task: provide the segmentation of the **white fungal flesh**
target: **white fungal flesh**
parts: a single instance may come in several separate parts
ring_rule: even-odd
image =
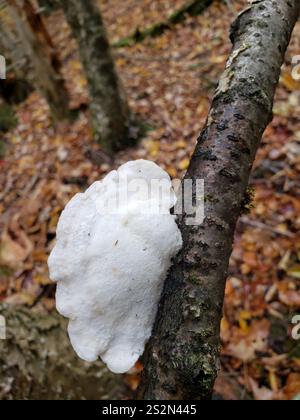
[[[151,334],[164,281],[171,264],[171,260],[182,247],[181,235],[174,218],[170,213],[170,208],[175,205],[176,200],[168,174],[151,161],[138,160],[126,164],[109,174],[101,181],[95,183],[83,194],[77,194],[67,205],[60,218],[57,230],[57,242],[49,258],[50,278],[57,282],[56,302],[58,311],[70,320],[68,329],[71,342],[79,357],[87,361],[94,361],[100,356],[110,370],[116,373],[124,373],[134,365],[143,352],[145,344]],[[124,191],[124,184],[119,180],[125,176],[128,182],[136,180],[144,182],[150,187],[152,180],[159,180],[163,182],[162,192],[160,198],[141,194],[138,188],[128,193],[128,201],[121,204],[117,211],[109,211],[108,203],[116,191],[120,192]]]

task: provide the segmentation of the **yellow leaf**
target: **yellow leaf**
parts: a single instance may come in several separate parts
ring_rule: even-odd
[[[175,145],[176,149],[186,149],[187,145],[187,144],[184,140],[180,140],[176,142]]]
[[[245,311],[241,311],[239,317],[239,323],[241,330],[245,332],[246,333],[248,333],[249,329],[249,326],[247,321],[251,319],[251,315],[249,311],[243,310]]]
[[[277,392],[279,388],[278,385],[278,379],[274,371],[272,369],[269,373],[269,383],[271,388],[273,392]]]
[[[184,159],[180,162],[178,167],[179,167],[180,170],[187,170],[189,166],[190,160],[187,158]]]
[[[160,142],[158,141],[151,140],[147,142],[147,147],[149,151],[151,157],[153,158],[157,157],[158,154],[160,150]]]
[[[167,169],[167,171],[171,178],[175,178],[177,177],[177,173],[176,169],[172,166],[168,166]]]
[[[300,279],[300,264],[299,266],[295,266],[291,268],[287,271],[288,275],[297,279]]]
[[[34,276],[34,281],[38,284],[44,286],[51,284],[52,284],[52,282],[49,278],[49,277],[38,274]]]
[[[294,79],[293,78],[290,72],[287,72],[283,74],[280,80],[280,81],[288,90],[292,91],[296,90],[300,90],[300,83]]]
[[[35,297],[29,294],[24,292],[21,292],[17,295],[19,295],[20,299],[23,303],[29,305],[27,306],[31,306],[33,305],[35,301]]]
[[[72,60],[70,63],[71,68],[75,70],[82,70],[82,66],[80,61],[76,60]]]
[[[117,64],[117,65],[121,67],[121,66],[125,66],[126,64],[126,60],[124,58],[120,58],[116,60]]]

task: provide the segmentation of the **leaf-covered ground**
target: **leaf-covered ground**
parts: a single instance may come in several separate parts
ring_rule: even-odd
[[[243,216],[238,226],[227,286],[222,327],[222,370],[216,385],[216,396],[227,399],[300,399],[300,341],[291,339],[292,319],[300,309],[300,84],[292,76],[292,58],[300,53],[300,23],[298,23],[283,68],[274,108],[275,118],[265,133],[256,161],[251,182],[255,194],[250,213]],[[113,166],[102,157],[93,141],[87,112],[82,112],[74,123],[62,123],[53,128],[47,104],[35,91],[25,102],[17,107],[18,126],[5,136],[6,152],[0,163],[0,227],[1,237],[0,260],[0,300],[12,303],[19,303],[47,311],[54,307],[54,286],[49,279],[46,261],[54,242],[56,225],[60,212],[72,196],[106,174]],[[145,129],[145,135],[136,148],[118,154],[114,166],[136,158],[152,159],[167,170],[172,177],[181,177],[186,169],[198,135],[205,121],[213,93],[231,47],[228,37],[229,27],[236,13],[246,5],[246,0],[217,1],[199,16],[190,17],[159,36],[128,47],[113,49],[118,69],[126,88],[131,108]],[[102,0],[101,4],[110,39],[114,42],[165,19],[184,4],[186,0]],[[88,103],[85,81],[74,42],[60,12],[56,12],[48,18],[49,28],[64,63],[64,73],[72,98],[72,107]],[[133,389],[139,381],[135,371],[126,378]]]

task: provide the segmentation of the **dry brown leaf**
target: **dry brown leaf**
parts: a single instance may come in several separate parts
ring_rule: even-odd
[[[288,72],[284,72],[280,79],[280,81],[287,89],[291,91],[300,90],[300,83],[293,78],[290,71],[286,71]]]
[[[280,392],[278,399],[285,400],[287,400],[300,399],[300,374],[298,373],[290,373],[287,379],[286,385],[285,386]]]
[[[252,378],[250,377],[248,378],[249,388],[253,394],[255,400],[262,401],[269,401],[274,399],[274,395],[273,391],[265,387],[259,387],[258,383]]]
[[[34,246],[28,237],[25,232],[20,229],[18,231],[14,231],[13,234],[7,229],[5,229],[1,237],[0,252],[0,264],[9,266],[15,269],[17,265],[25,261],[32,251]]]
[[[231,341],[225,349],[223,354],[229,355],[238,359],[245,363],[251,362],[257,358],[257,353],[267,352],[268,346],[268,339],[270,327],[270,322],[266,319],[252,321],[250,326],[248,332],[246,332],[236,327],[232,328],[231,333]]]
[[[300,292],[296,290],[281,290],[283,291],[279,291],[279,300],[286,305],[290,307],[300,307]]]

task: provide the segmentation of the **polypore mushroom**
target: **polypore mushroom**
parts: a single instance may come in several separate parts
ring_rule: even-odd
[[[109,174],[101,181],[96,182],[83,194],[77,194],[67,205],[60,218],[57,229],[57,242],[48,260],[51,279],[57,282],[56,303],[58,311],[64,316],[70,319],[68,330],[71,342],[78,356],[87,361],[94,361],[100,356],[110,370],[116,373],[124,373],[134,365],[143,352],[145,344],[150,336],[164,282],[172,260],[182,246],[182,238],[174,217],[169,210],[177,203],[169,175],[152,162],[140,160],[125,164]]]

